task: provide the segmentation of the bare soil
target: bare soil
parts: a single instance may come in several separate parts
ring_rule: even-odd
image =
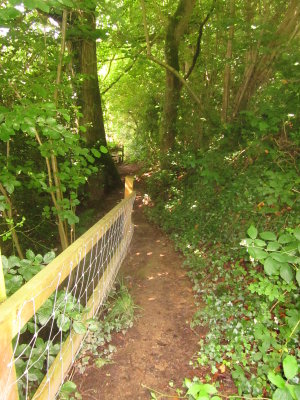
[[[113,335],[112,344],[118,348],[113,357],[113,363],[104,365],[101,369],[91,365],[82,376],[77,372],[72,379],[77,385],[78,390],[81,394],[83,399],[120,400],[143,400],[150,399],[150,392],[146,387],[151,388],[170,395],[174,395],[173,399],[177,399],[175,388],[181,388],[184,377],[203,377],[207,371],[193,369],[189,362],[199,349],[198,341],[205,336],[205,329],[196,332],[190,329],[190,322],[195,311],[196,311],[191,283],[182,267],[183,259],[182,255],[176,251],[173,244],[162,231],[148,222],[143,213],[143,196],[138,186],[136,201],[133,214],[135,229],[129,252],[121,268],[120,274],[128,287],[135,303],[139,307],[137,311],[138,317],[135,321],[134,326],[124,335],[120,333]],[[123,173],[134,172],[129,168],[124,168]],[[169,386],[170,381],[174,382],[174,389]],[[116,197],[112,196],[109,201],[114,202]]]

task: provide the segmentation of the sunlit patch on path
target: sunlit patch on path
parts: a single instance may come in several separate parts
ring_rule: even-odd
[[[174,382],[174,387],[181,387],[183,378],[187,376],[193,377],[196,373],[188,363],[196,352],[199,338],[190,328],[189,323],[195,311],[192,287],[182,268],[183,257],[175,250],[173,245],[161,231],[147,222],[143,214],[143,196],[138,195],[133,218],[135,225],[135,231],[130,250],[121,269],[122,279],[129,288],[135,302],[141,308],[136,312],[139,316],[134,325],[125,336],[121,333],[115,335],[111,344],[116,346],[117,350],[113,357],[113,363],[107,364],[100,368],[95,367],[90,369],[82,375],[76,374],[74,378],[78,389],[84,399],[118,400],[123,399],[131,400],[149,399],[149,393],[142,385],[159,389],[164,392],[175,395],[175,389],[170,388],[169,381]]]

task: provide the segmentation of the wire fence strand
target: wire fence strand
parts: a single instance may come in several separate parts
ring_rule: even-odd
[[[0,344],[1,354],[9,351],[7,337],[4,337],[5,329],[10,331],[12,343],[11,356],[8,363],[1,363],[0,400],[22,399],[51,399],[55,398],[68,370],[72,364],[86,334],[90,320],[96,316],[105,300],[126,254],[133,234],[133,227],[131,216],[135,196],[133,192],[112,210],[101,220],[0,306]]]

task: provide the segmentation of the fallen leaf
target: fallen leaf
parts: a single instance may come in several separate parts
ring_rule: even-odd
[[[223,364],[222,363],[219,367],[219,369],[221,373],[225,373],[226,369],[226,366]]]

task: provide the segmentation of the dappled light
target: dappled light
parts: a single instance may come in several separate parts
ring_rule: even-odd
[[[300,1],[176,0],[92,0],[1,0],[0,8],[0,354],[0,400],[91,400],[162,400],[167,398],[193,400],[248,399],[299,400],[300,286],[300,101]]]

